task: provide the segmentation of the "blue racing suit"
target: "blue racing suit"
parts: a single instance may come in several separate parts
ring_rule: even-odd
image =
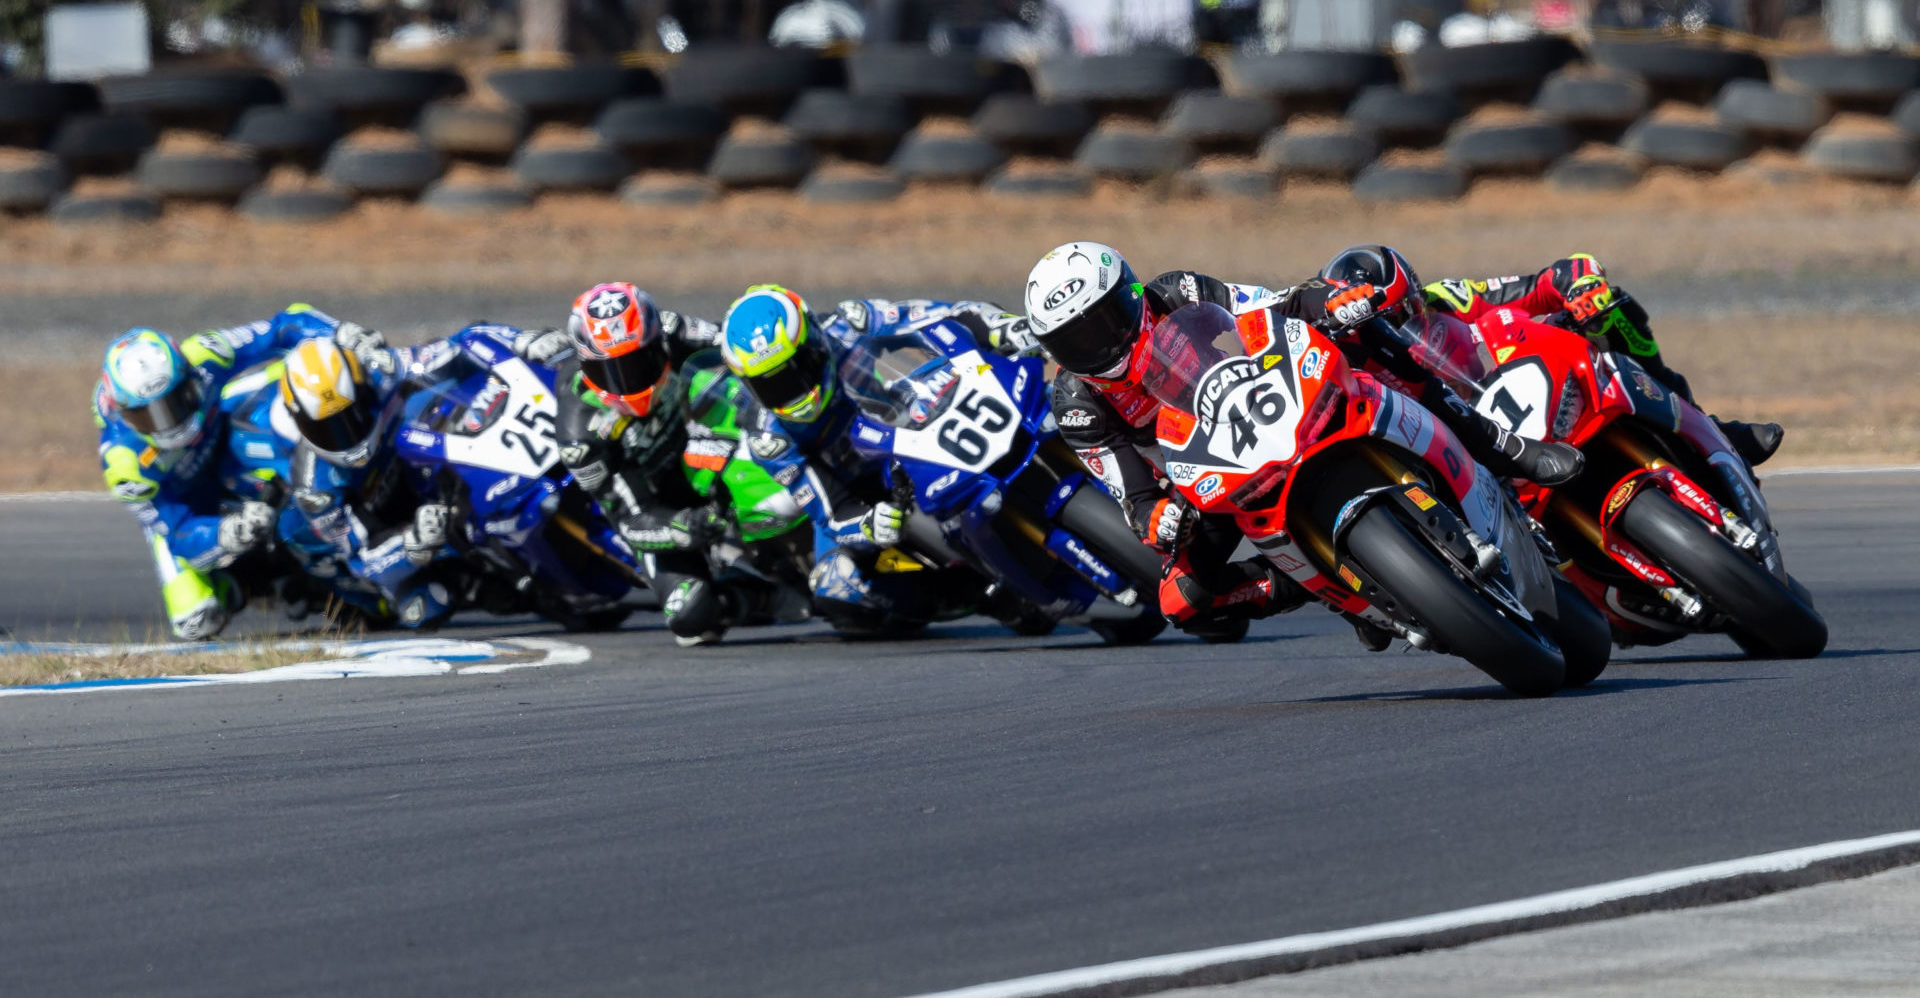
[[[304,304],[295,304],[268,320],[196,334],[179,344],[210,406],[206,427],[193,445],[164,452],[118,417],[107,394],[96,391],[93,413],[100,430],[99,453],[107,489],[133,512],[142,528],[160,580],[165,608],[176,637],[210,638],[249,595],[224,571],[241,553],[223,550],[218,539],[221,518],[235,500],[272,501],[272,485],[229,448],[229,402],[261,386],[234,381],[242,372],[278,358],[304,339],[332,336],[340,322]],[[277,530],[283,543],[295,541],[301,522],[281,515]]]

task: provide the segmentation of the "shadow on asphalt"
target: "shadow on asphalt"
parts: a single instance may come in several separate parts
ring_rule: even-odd
[[[1478,686],[1474,687],[1395,691],[1380,691],[1286,701],[1294,704],[1357,702],[1401,702],[1442,700],[1465,701],[1530,699],[1517,696],[1497,686]],[[1553,695],[1557,698],[1587,697],[1649,689],[1751,682],[1772,677],[1735,677],[1694,679],[1622,678],[1607,677],[1597,680],[1586,687],[1562,690]]]
[[[1787,661],[1800,661],[1791,659],[1753,659],[1739,652],[1702,655],[1675,655],[1617,661],[1611,665],[1629,666],[1698,663],[1731,663]],[[1816,659],[1868,658],[1909,656],[1920,654],[1920,648],[1888,648],[1842,649],[1827,648]]]

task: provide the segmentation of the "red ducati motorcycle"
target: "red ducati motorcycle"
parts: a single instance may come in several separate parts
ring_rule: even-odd
[[[1306,323],[1262,309],[1236,317],[1214,304],[1180,307],[1151,331],[1151,361],[1142,385],[1164,404],[1155,427],[1169,480],[1185,499],[1205,514],[1228,514],[1265,557],[1331,608],[1394,632],[1416,647],[1458,654],[1517,694],[1539,696],[1592,680],[1604,668],[1611,649],[1604,618],[1570,583],[1552,571],[1525,516],[1490,472],[1476,464],[1449,430],[1417,402],[1350,366],[1332,340]]]
[[[1821,653],[1829,633],[1808,592],[1787,572],[1763,496],[1749,469],[1710,418],[1657,381],[1629,355],[1593,350],[1584,335],[1502,308],[1470,326],[1445,315],[1426,315],[1401,328],[1414,341],[1417,358],[1437,370],[1482,413],[1524,437],[1569,443],[1583,451],[1587,464],[1579,479],[1554,489],[1523,483],[1520,501],[1567,559],[1562,572],[1607,613],[1616,641],[1623,646],[1663,644],[1695,632],[1725,632],[1753,657],[1804,658]]]

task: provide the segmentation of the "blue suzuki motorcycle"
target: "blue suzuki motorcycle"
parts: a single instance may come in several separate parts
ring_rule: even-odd
[[[558,459],[554,372],[515,358],[510,349],[512,329],[482,325],[469,327],[414,362],[427,371],[426,382],[407,397],[396,432],[396,454],[415,472],[421,495],[436,495],[455,508],[452,542],[471,571],[465,600],[497,614],[535,612],[575,631],[616,629],[633,610],[622,599],[644,581],[639,562]]]
[[[1046,633],[1058,622],[1083,622],[1110,644],[1149,642],[1167,626],[1156,601],[1161,557],[1136,537],[1115,500],[1087,474],[1074,452],[1060,439],[1050,409],[1042,362],[1036,358],[1008,359],[980,349],[962,324],[941,319],[856,341],[840,366],[841,382],[863,413],[851,428],[852,444],[863,454],[892,460],[897,503],[916,507],[909,528],[930,520],[938,524],[938,537],[910,529],[907,544],[913,553],[936,564],[956,557],[993,580],[989,601],[1002,607],[1001,617],[1022,633]]]

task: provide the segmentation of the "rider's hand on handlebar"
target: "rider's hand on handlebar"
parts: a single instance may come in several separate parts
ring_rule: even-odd
[[[1337,330],[1350,329],[1373,315],[1377,309],[1385,305],[1385,293],[1368,284],[1357,284],[1341,290],[1326,301],[1327,324]]]
[[[891,547],[900,541],[908,510],[887,501],[883,501],[874,505],[862,519],[861,524],[862,533],[870,541],[880,547]]]
[[[1616,302],[1616,295],[1604,276],[1599,274],[1590,274],[1574,282],[1566,296],[1566,309],[1576,323],[1583,324],[1594,318]]]
[[[1197,512],[1189,505],[1178,497],[1160,499],[1149,511],[1144,541],[1162,553],[1172,553],[1184,547],[1190,535]]]

